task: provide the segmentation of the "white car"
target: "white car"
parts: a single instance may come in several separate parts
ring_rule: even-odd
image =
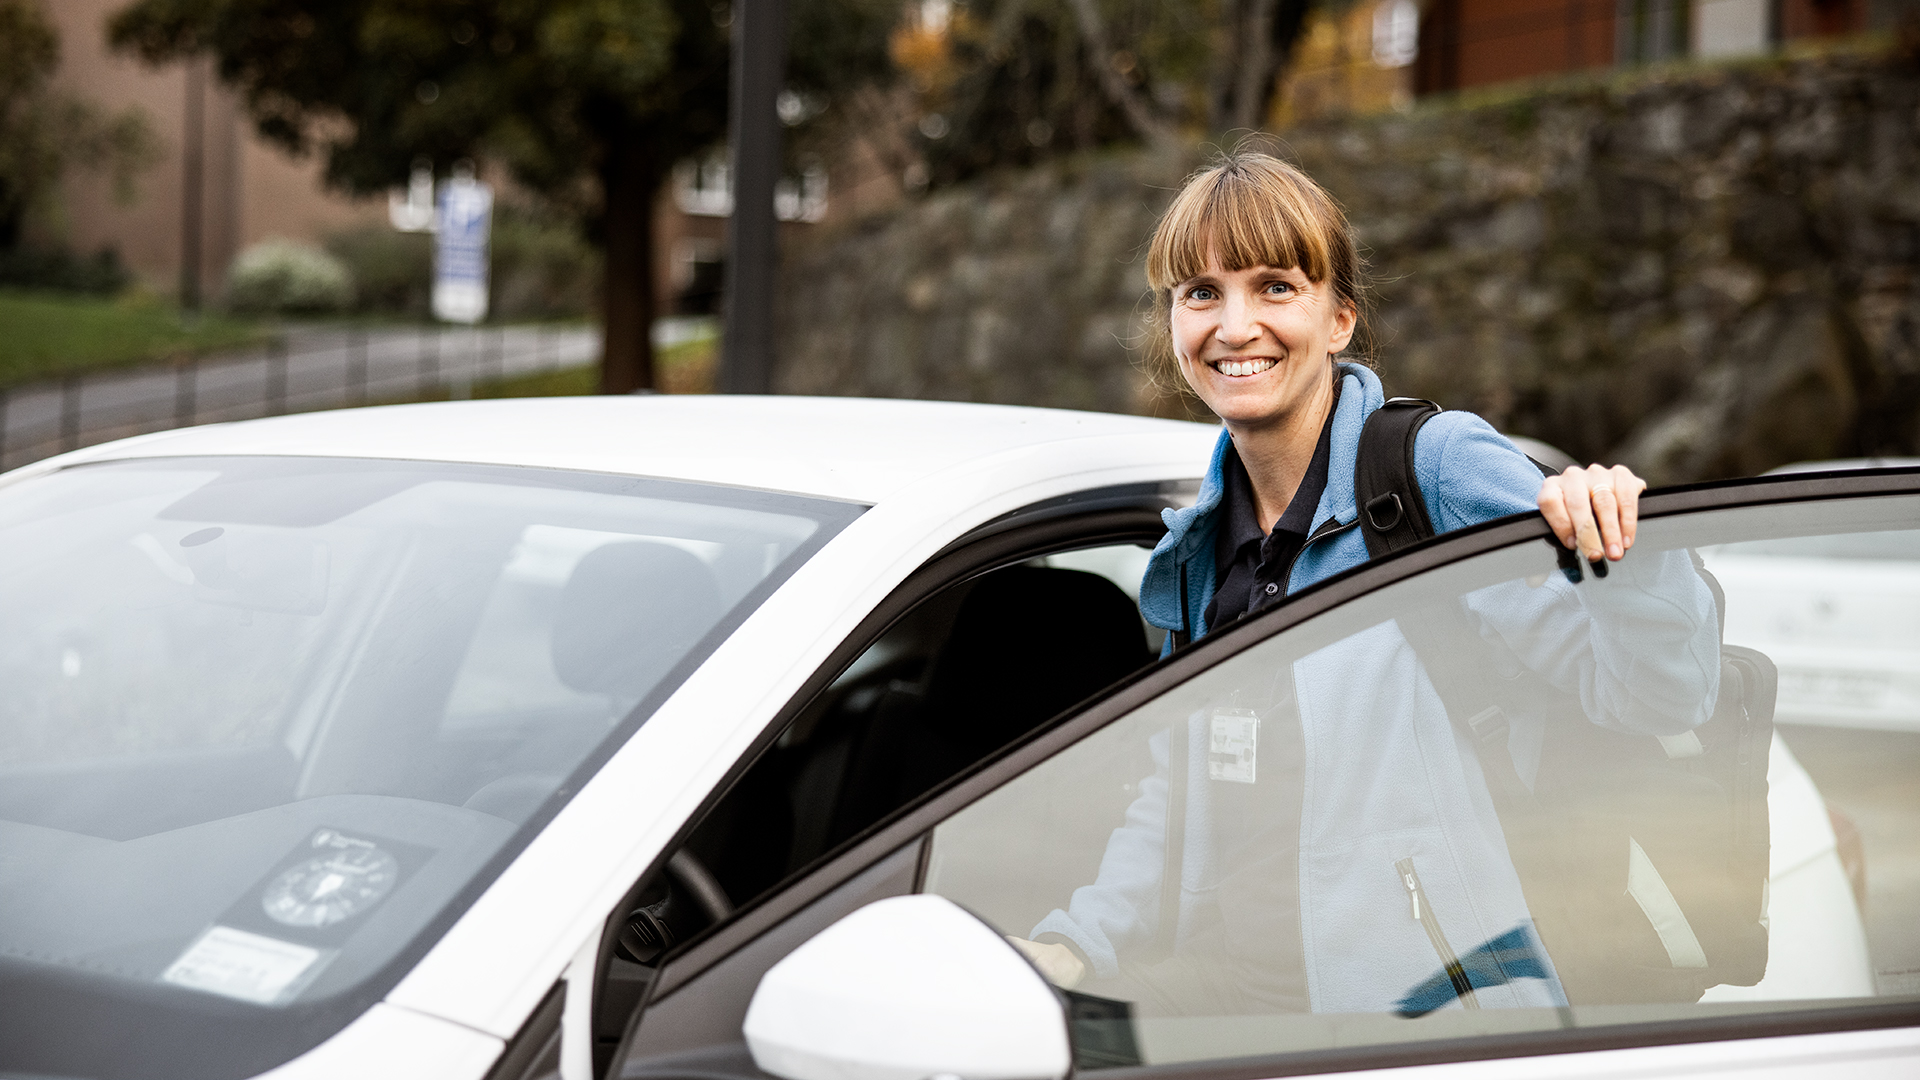
[[[1920,602],[1920,533],[1891,533],[1773,538],[1722,547],[1708,555],[1723,581],[1739,581],[1742,603],[1728,606],[1729,638],[1767,651],[1779,664],[1781,683],[1777,718],[1783,722],[1831,727],[1866,727],[1920,733],[1920,621],[1912,616]],[[1792,464],[1769,474],[1807,477],[1817,473],[1920,468],[1920,459],[1856,459]]]
[[[1533,596],[1564,612],[1638,586],[1629,569],[1575,583],[1531,514],[1439,539],[1336,579],[1156,663],[1162,642],[1134,605],[1162,510],[1191,501],[1217,429],[1172,421],[1004,407],[831,399],[645,397],[475,402],[311,414],[144,436],[46,460],[0,478],[0,1077],[523,1079],[538,1077],[1049,1080],[1112,1068],[1128,1080],[1266,1077],[1390,1068],[1410,1077],[1754,1075],[1914,1075],[1920,1063],[1920,837],[1866,852],[1883,919],[1808,901],[1733,962],[1719,953],[1725,896],[1696,907],[1691,882],[1765,906],[1766,858],[1743,876],[1675,867],[1647,828],[1603,867],[1639,905],[1623,933],[1663,951],[1646,987],[1750,968],[1743,985],[1585,997],[1578,954],[1629,947],[1596,929],[1543,930],[1560,974],[1509,972],[1561,997],[1534,1008],[1480,978],[1462,892],[1431,862],[1407,886],[1389,863],[1375,937],[1408,947],[1373,974],[1383,1006],[1251,1008],[1196,990],[1245,948],[1163,952],[1055,989],[1014,945],[1092,885],[1156,782],[1153,733],[1210,708],[1217,725],[1190,768],[1297,812],[1315,801],[1275,759],[1290,715],[1263,697],[1275,680],[1442,597]],[[1920,474],[1751,482],[1648,496],[1631,566],[1684,565],[1692,548],[1920,528]],[[1708,722],[1658,744],[1681,771],[1726,763],[1714,724],[1763,733],[1771,698],[1722,676],[1689,702]],[[1882,783],[1889,822],[1920,820],[1920,764],[1906,733],[1889,731],[1864,759],[1819,766]],[[1833,850],[1810,782],[1772,810],[1775,876]],[[1429,970],[1466,980],[1419,1010],[1389,1004]],[[1255,923],[1285,928],[1292,879],[1282,875]],[[1478,776],[1463,736],[1441,756]],[[1672,807],[1754,806],[1714,794]],[[1543,883],[1521,878],[1545,926]]]

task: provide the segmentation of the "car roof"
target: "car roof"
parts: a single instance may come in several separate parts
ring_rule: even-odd
[[[1858,458],[1805,461],[1779,466],[1765,471],[1767,476],[1805,473],[1890,468],[1908,468],[1920,465],[1920,457],[1868,457]]]
[[[1216,429],[1188,422],[1101,413],[952,402],[772,396],[641,395],[512,399],[416,404],[329,411],[182,429],[108,443],[49,460],[48,467],[117,459],[219,455],[275,455],[405,459],[589,470],[743,486],[872,503],[905,486],[968,461],[1083,439],[1149,435],[1196,437]],[[1192,463],[1195,475],[1205,466],[1204,457]]]

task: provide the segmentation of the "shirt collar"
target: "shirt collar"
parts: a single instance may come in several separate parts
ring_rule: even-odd
[[[1235,447],[1229,447],[1223,459],[1224,503],[1225,516],[1221,526],[1218,552],[1229,558],[1247,543],[1264,540],[1267,536],[1260,530],[1250,480]],[[1288,532],[1304,537],[1311,531],[1312,520],[1325,489],[1329,472],[1332,424],[1338,404],[1340,385],[1335,382],[1335,397],[1321,430],[1314,454],[1295,494],[1273,528],[1275,532]]]

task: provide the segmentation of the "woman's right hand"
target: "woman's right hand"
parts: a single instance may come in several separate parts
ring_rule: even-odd
[[[1625,465],[1607,467],[1596,464],[1583,469],[1572,465],[1559,475],[1544,479],[1536,500],[1540,510],[1561,544],[1596,563],[1603,559],[1619,561],[1632,546],[1636,535],[1638,498],[1648,485]]]
[[[1009,935],[1006,939],[1017,949],[1053,984],[1063,989],[1072,989],[1084,979],[1087,973],[1084,964],[1068,947],[1055,943],[1039,943]]]

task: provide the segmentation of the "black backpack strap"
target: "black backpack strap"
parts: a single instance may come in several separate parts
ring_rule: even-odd
[[[1415,440],[1422,425],[1443,410],[1435,403],[1425,399],[1398,397],[1390,399],[1365,420],[1355,463],[1355,486],[1360,525],[1370,558],[1376,558],[1429,538],[1435,534],[1415,469]],[[1561,567],[1573,581],[1579,580],[1572,553],[1561,549]],[[1557,475],[1555,470],[1530,457],[1529,461],[1546,477]],[[1605,567],[1595,566],[1596,576],[1605,576]]]
[[[1426,421],[1441,411],[1438,405],[1425,399],[1396,397],[1385,402],[1366,419],[1360,439],[1355,467],[1355,485],[1360,525],[1370,557],[1376,558],[1429,538],[1435,534],[1415,473],[1414,451],[1417,434]]]

